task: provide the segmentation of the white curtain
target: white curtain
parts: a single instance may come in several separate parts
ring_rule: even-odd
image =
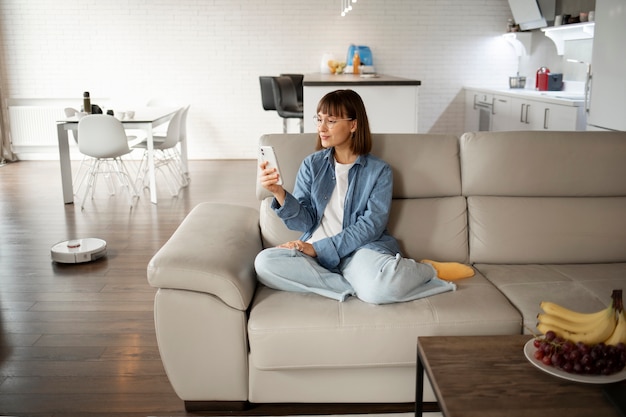
[[[9,127],[7,121],[7,108],[3,93],[2,85],[2,81],[0,78],[0,164],[4,164],[8,161],[16,161],[16,156],[12,151],[11,144]]]

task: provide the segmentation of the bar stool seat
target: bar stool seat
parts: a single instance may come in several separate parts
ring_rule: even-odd
[[[303,105],[298,102],[297,92],[291,77],[287,76],[272,77],[274,99],[276,110],[283,119],[283,133],[287,133],[288,119],[299,119],[300,133],[303,133]]]

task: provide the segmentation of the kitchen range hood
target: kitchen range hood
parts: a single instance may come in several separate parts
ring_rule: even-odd
[[[508,0],[513,16],[515,23],[519,25],[521,30],[528,30],[540,28],[548,26],[547,21],[553,21],[555,16],[555,0]]]

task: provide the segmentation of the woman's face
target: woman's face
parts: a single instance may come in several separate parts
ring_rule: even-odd
[[[317,117],[318,127],[318,133],[320,137],[322,146],[325,148],[334,147],[338,149],[345,147],[349,147],[349,142],[352,134],[356,129],[356,122],[358,121],[342,117],[331,116],[327,114],[318,113]]]

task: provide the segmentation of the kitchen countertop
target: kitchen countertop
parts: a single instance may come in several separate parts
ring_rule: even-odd
[[[313,74],[305,74],[303,81],[303,86],[334,86],[359,85],[392,86],[417,86],[421,85],[421,81],[412,79],[403,78],[381,74],[365,74],[361,75],[347,74],[327,74],[315,73]]]
[[[466,90],[478,91],[488,94],[496,94],[519,98],[525,98],[563,105],[567,105],[575,107],[580,107],[585,105],[585,101],[584,92],[580,91],[540,91],[528,89],[512,89],[508,88],[504,89],[497,89],[474,87],[465,87]]]

